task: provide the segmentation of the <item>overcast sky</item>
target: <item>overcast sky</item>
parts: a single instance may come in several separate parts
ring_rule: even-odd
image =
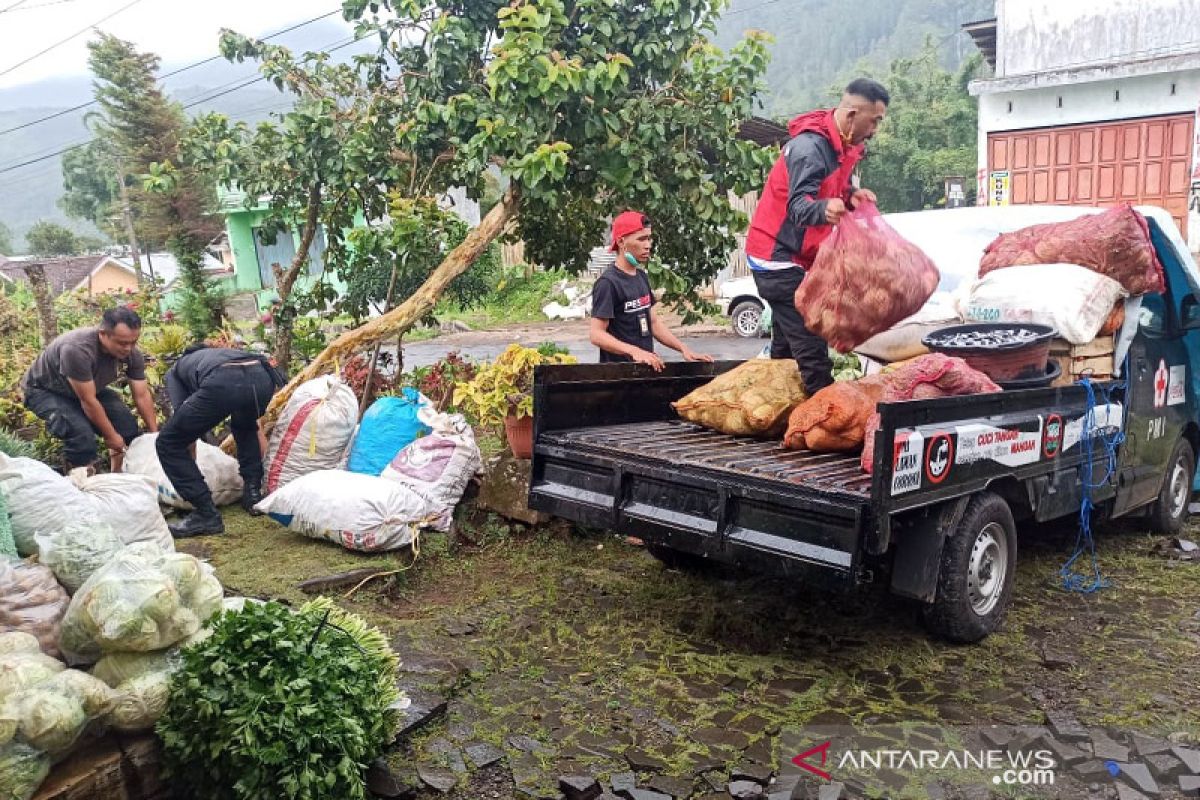
[[[80,30],[84,33],[0,77],[0,93],[9,88],[54,77],[82,76],[88,74],[86,45],[93,26],[134,43],[140,50],[158,53],[167,67],[187,64],[216,54],[219,29],[226,27],[254,36],[265,35],[340,8],[340,0],[22,0],[0,0],[0,72],[4,72],[27,58]],[[353,29],[336,14],[324,21],[344,27],[348,38]],[[94,24],[132,2],[131,6],[105,21]]]

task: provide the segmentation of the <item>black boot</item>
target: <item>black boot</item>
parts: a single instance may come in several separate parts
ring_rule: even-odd
[[[168,526],[172,536],[177,539],[189,538],[194,536],[224,533],[224,524],[220,513],[212,502],[210,500],[197,504],[195,510],[190,513],[178,524]]]
[[[263,500],[261,491],[257,485],[247,482],[244,486],[241,504],[244,510],[252,516],[261,516],[263,512],[255,510],[253,507]]]

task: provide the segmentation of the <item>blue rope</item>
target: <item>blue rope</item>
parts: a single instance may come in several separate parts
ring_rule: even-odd
[[[1091,517],[1094,506],[1091,491],[1107,484],[1116,473],[1118,448],[1125,438],[1123,426],[1108,435],[1098,432],[1095,418],[1096,406],[1096,386],[1086,377],[1080,380],[1087,394],[1087,406],[1083,421],[1080,444],[1084,459],[1079,471],[1083,490],[1080,511],[1080,518],[1074,553],[1060,568],[1059,575],[1062,587],[1065,591],[1087,594],[1096,592],[1111,585],[1111,581],[1101,576],[1091,524]],[[1105,475],[1096,482],[1093,475],[1096,442],[1104,448]],[[1076,566],[1085,557],[1090,560],[1090,574]],[[1109,405],[1109,389],[1102,389],[1104,405]],[[1111,388],[1123,388],[1125,384],[1116,384]]]

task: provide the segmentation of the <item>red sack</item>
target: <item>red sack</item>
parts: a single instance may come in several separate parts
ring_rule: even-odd
[[[844,215],[829,237],[821,244],[813,265],[796,292],[795,305],[809,328],[840,352],[846,352],[918,311],[935,291],[939,281],[939,273],[932,261],[917,247],[903,238],[885,222],[874,205],[865,203]]]
[[[1126,204],[1098,214],[1090,214],[1071,221],[1036,225],[998,236],[986,249],[979,268],[980,276],[1004,267],[1034,264],[1067,263],[1080,265],[1116,280],[1132,295],[1165,291],[1163,269],[1151,242],[1148,225],[1144,217]]]
[[[874,412],[883,390],[884,382],[880,376],[869,376],[856,381],[837,382],[820,390],[792,411],[783,443],[785,449],[802,450],[806,449],[821,452],[839,452],[855,450],[862,446],[866,423]]]
[[[962,359],[938,353],[932,353],[911,360],[892,373],[884,375],[885,385],[880,402],[894,402],[916,399],[930,399],[941,397],[998,392],[1002,389],[983,373],[971,367]],[[860,463],[863,470],[869,474],[873,472],[874,446],[875,435],[880,425],[880,415],[876,412],[868,420],[864,434],[864,447]]]

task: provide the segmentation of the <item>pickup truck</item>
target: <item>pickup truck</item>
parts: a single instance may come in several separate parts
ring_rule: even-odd
[[[1200,436],[1196,410],[1200,408],[1200,274],[1170,215],[1158,208],[1142,208],[1165,271],[1167,290],[1129,302],[1118,378],[1082,385],[881,404],[872,475],[861,470],[858,454],[784,451],[778,442],[723,435],[680,420],[669,404],[738,363],[670,363],[658,374],[642,364],[566,365],[537,368],[534,389],[534,450],[529,505],[559,517],[640,537],[654,556],[676,566],[707,559],[843,590],[885,580],[894,594],[920,602],[927,630],[953,642],[976,642],[998,628],[1011,601],[1017,553],[1017,524],[1077,515],[1088,492],[1098,520],[1140,515],[1155,532],[1177,533],[1189,515]],[[889,221],[936,260],[946,282],[973,276],[981,249],[996,234],[1037,222],[1069,219],[1091,210],[1048,206],[943,210],[893,216]],[[1112,458],[1099,436],[1120,430],[1123,434]]]

